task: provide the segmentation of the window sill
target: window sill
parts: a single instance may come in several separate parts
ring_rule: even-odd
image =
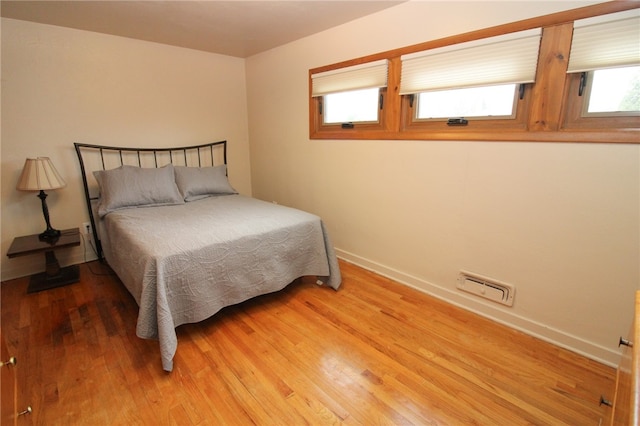
[[[446,131],[415,131],[417,130],[399,132],[379,131],[354,131],[342,130],[319,132],[313,132],[309,135],[311,140],[414,140],[437,141],[482,141],[511,142],[542,142],[605,143],[640,144],[640,129],[626,129],[599,131],[588,130],[540,131],[495,131],[491,132],[481,131],[470,131],[465,128],[464,132],[450,130]]]

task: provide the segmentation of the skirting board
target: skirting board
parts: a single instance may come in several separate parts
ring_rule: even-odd
[[[527,318],[509,313],[478,302],[472,298],[438,286],[422,279],[356,255],[352,253],[336,248],[336,254],[340,259],[358,266],[424,293],[512,328],[518,330],[547,342],[579,354],[596,361],[612,367],[616,367],[620,359],[620,352],[612,350]]]

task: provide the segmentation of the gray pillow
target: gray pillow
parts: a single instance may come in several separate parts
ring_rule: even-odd
[[[187,202],[215,195],[234,194],[238,193],[230,185],[228,181],[226,165],[211,167],[197,167],[175,166],[175,177],[178,188]]]
[[[174,167],[170,164],[160,168],[143,168],[124,165],[115,169],[103,171],[95,171],[94,175],[100,187],[100,199],[98,207],[98,213],[101,218],[112,211],[132,207],[153,206],[183,204],[184,200],[177,188],[175,181]]]

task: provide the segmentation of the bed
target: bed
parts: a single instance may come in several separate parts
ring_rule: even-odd
[[[260,295],[278,291],[301,276],[316,276],[319,282],[337,290],[341,283],[339,266],[324,223],[317,215],[242,195],[232,188],[227,178],[226,140],[201,145],[172,148],[129,148],[75,143],[92,231],[93,246],[99,259],[105,260],[118,276],[138,304],[137,337],[158,340],[163,370],[172,371],[177,345],[176,327],[209,318],[223,308]]]

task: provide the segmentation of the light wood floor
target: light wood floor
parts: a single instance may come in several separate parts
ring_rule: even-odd
[[[98,261],[81,265],[81,283],[34,294],[26,294],[27,277],[2,283],[2,336],[17,359],[22,403],[29,402],[35,411],[23,424],[54,425],[128,425],[257,424],[264,425],[343,424],[364,425],[384,424],[519,425],[598,425],[606,407],[599,407],[599,395],[612,395],[615,370],[459,309],[342,261],[343,285],[339,291],[316,286],[311,279],[297,280],[280,293],[264,296],[225,310],[206,321],[177,328],[179,342],[173,373],[162,372],[157,342],[139,339],[135,334],[136,304],[119,281]]]

